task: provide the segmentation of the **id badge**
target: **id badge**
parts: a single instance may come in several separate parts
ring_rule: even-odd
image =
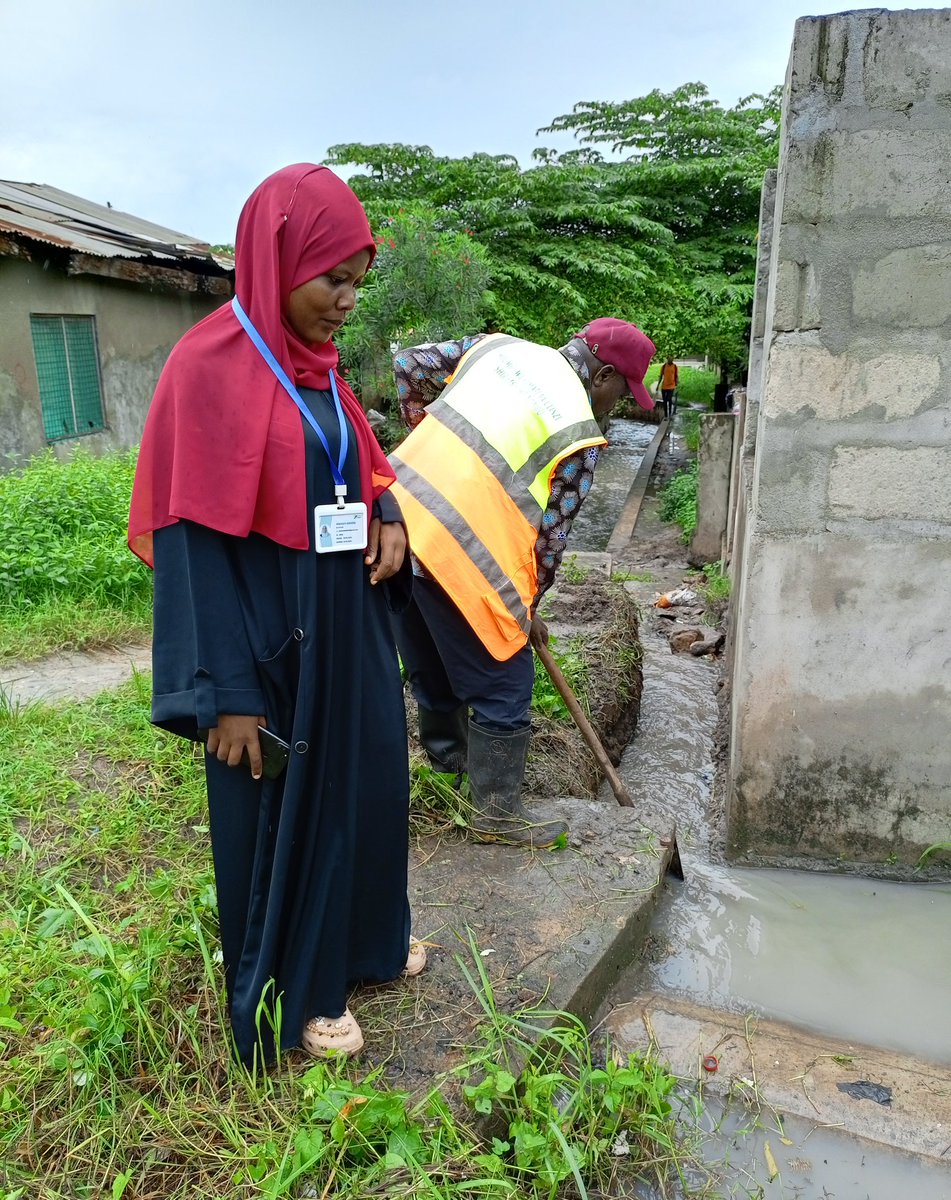
[[[318,554],[365,549],[367,545],[367,505],[361,501],[342,505],[332,504],[319,505],[315,507],[315,549]]]

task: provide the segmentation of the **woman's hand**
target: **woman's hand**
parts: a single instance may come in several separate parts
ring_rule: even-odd
[[[246,750],[253,778],[261,779],[263,766],[257,726],[267,726],[265,716],[251,716],[231,714],[223,714],[218,716],[218,725],[208,730],[207,750],[230,767],[238,766]]]
[[[370,524],[364,562],[370,567],[370,584],[374,585],[396,574],[402,565],[406,550],[407,540],[403,525],[398,522],[382,523],[379,518],[373,518]]]

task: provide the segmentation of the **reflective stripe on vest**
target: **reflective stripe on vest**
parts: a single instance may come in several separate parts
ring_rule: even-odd
[[[586,391],[568,362],[556,351],[502,335],[494,335],[476,344],[465,356],[424,419],[389,458],[398,478],[392,489],[403,510],[413,552],[447,592],[492,656],[503,662],[527,644],[531,608],[537,589],[537,566],[534,549],[541,517],[549,498],[551,476],[560,461],[586,447],[606,443],[592,415]]]

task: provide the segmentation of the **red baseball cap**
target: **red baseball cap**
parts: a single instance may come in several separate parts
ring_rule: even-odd
[[[624,376],[632,395],[640,407],[650,411],[656,403],[642,381],[656,349],[654,344],[636,325],[614,318],[604,317],[593,320],[576,337],[585,342],[592,354],[602,362],[612,366]]]

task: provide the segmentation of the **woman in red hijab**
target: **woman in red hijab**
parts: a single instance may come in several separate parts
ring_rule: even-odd
[[[404,605],[410,587],[401,513],[387,490],[394,477],[351,390],[337,374],[333,335],[350,313],[375,249],[366,216],[351,189],[326,168],[300,163],[277,172],[257,188],[242,210],[236,238],[236,298],[186,333],[165,364],[145,427],[130,511],[129,546],[155,569],[152,722],[185,737],[207,739],[206,774],[223,952],[235,1051],[248,1067],[300,1043],[311,1054],[357,1051],[364,1040],[346,1002],[355,984],[380,982],[422,970],[426,952],[411,937],[407,895],[408,773],[402,687],[386,609]]]

